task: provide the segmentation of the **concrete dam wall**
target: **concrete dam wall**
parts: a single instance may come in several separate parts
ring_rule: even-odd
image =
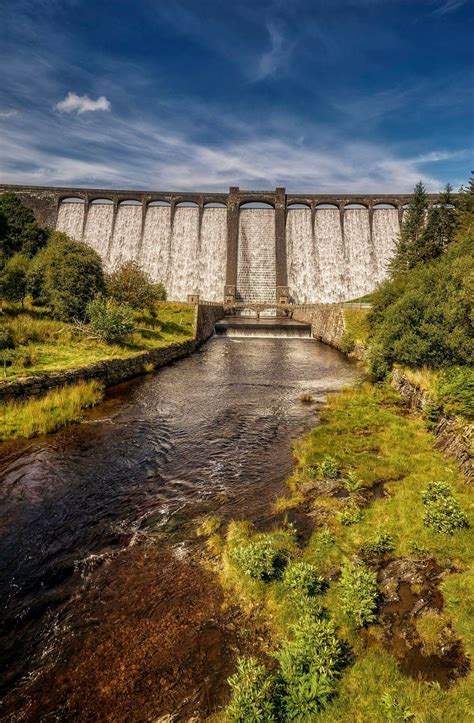
[[[62,231],[94,248],[101,256],[108,272],[127,260],[135,260],[156,280],[164,283],[170,300],[186,300],[188,294],[197,294],[203,299],[216,302],[276,303],[285,298],[296,304],[328,303],[350,300],[371,292],[384,277],[399,232],[404,210],[410,203],[411,195],[290,195],[281,187],[272,192],[241,191],[237,186],[221,194],[119,191],[96,189],[11,186],[0,186],[0,192],[15,192],[34,212],[39,222]],[[430,202],[435,203],[438,195],[430,194]]]

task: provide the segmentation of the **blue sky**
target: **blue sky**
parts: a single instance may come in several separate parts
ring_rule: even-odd
[[[456,188],[466,180],[474,166],[474,0],[100,0],[0,0],[0,182],[168,190],[226,190],[230,184],[253,190],[283,186],[296,193],[409,191],[420,177],[429,189],[437,190],[449,180]]]

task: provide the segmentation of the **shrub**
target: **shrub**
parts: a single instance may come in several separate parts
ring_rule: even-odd
[[[27,292],[27,285],[29,261],[27,257],[19,253],[17,253],[10,258],[6,263],[0,275],[0,296],[5,299],[16,302],[24,302]]]
[[[439,533],[453,534],[458,529],[469,527],[468,519],[462,510],[457,500],[453,497],[446,498],[441,498],[435,501],[427,503],[425,507],[425,513],[423,518],[424,524]]]
[[[291,629],[291,639],[287,640],[275,654],[280,666],[278,681],[279,696],[278,703],[280,719],[287,720],[307,720],[317,715],[335,693],[337,681],[346,662],[346,656],[342,643],[337,637],[334,623],[329,620],[312,618],[304,615]]]
[[[442,482],[432,482],[428,486],[422,493],[422,500],[425,507],[425,511],[423,519],[425,525],[440,533],[453,534],[455,530],[467,527],[469,526],[468,520],[455,497],[453,496],[451,487],[447,484]]]
[[[361,553],[365,556],[382,556],[394,550],[395,548],[395,543],[391,534],[383,531],[377,534],[370,540],[365,543],[361,548]]]
[[[12,333],[10,329],[2,324],[0,326],[0,350],[11,349],[15,348],[15,341]]]
[[[349,526],[361,522],[363,518],[363,512],[361,508],[354,504],[350,504],[341,512],[340,519],[341,523],[345,526]]]
[[[361,480],[357,476],[354,471],[349,471],[345,479],[343,479],[343,484],[347,491],[351,493],[356,491],[362,484]]]
[[[17,253],[20,253],[27,257],[32,257],[46,242],[48,234],[46,230],[41,228],[36,222],[32,211],[22,203],[16,195],[11,193],[0,194],[0,270],[6,261]]]
[[[281,550],[277,548],[274,542],[270,537],[267,536],[250,542],[237,545],[230,550],[230,559],[246,574],[253,579],[268,581],[273,579],[279,576],[284,565],[285,561],[285,557]]]
[[[109,276],[107,280],[107,290],[109,295],[119,303],[128,305],[135,310],[146,309],[152,309],[157,299],[157,291],[156,286],[152,283],[148,274],[134,261],[127,261]]]
[[[67,321],[74,320],[84,320],[86,315],[86,307],[97,295],[105,290],[104,280],[101,260],[98,254],[85,244],[73,241],[63,233],[55,232],[51,237],[47,247],[42,254],[40,268],[36,268],[35,284],[39,285],[41,298],[51,307],[52,315],[56,318]]]
[[[86,311],[89,318],[89,327],[106,342],[112,342],[123,341],[133,332],[134,326],[133,312],[131,308],[124,304],[120,304],[113,299],[108,299],[98,294],[88,305]]]
[[[422,492],[422,499],[424,504],[426,504],[451,497],[452,497],[452,489],[450,485],[446,483],[442,482],[433,482],[428,484],[427,488]]]
[[[336,460],[330,456],[326,455],[321,463],[318,467],[318,473],[321,478],[326,479],[336,479],[338,475],[338,466]]]
[[[237,662],[237,671],[228,680],[232,693],[231,701],[226,711],[228,720],[237,723],[258,723],[262,721],[276,721],[273,697],[274,685],[274,679],[264,666],[252,657],[247,658],[239,658]]]
[[[470,420],[474,419],[474,369],[470,367],[452,367],[439,373],[436,385],[437,400],[442,406],[447,414],[457,415],[461,415]]]
[[[373,622],[376,618],[376,613],[379,597],[376,574],[363,565],[349,564],[344,565],[339,585],[341,605],[342,609],[352,623],[357,627],[361,627],[368,623]]]
[[[153,284],[153,287],[156,301],[166,301],[167,299],[167,293],[164,284],[160,282],[158,282]]]
[[[285,570],[283,577],[283,585],[290,593],[305,596],[313,596],[324,592],[327,586],[327,582],[323,577],[319,575],[315,566],[304,561],[298,561],[289,564]]]

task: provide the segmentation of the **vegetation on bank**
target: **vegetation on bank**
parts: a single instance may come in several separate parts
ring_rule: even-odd
[[[38,398],[34,397],[26,400],[6,402],[2,407],[2,413],[0,417],[0,442],[19,437],[28,438],[55,431],[72,422],[79,422],[82,418],[83,410],[98,403],[102,397],[102,387],[97,381],[87,381],[53,390]]]
[[[431,606],[425,591],[415,583],[409,589],[415,601],[428,600],[413,612],[407,638],[423,648],[423,655],[445,656],[459,647],[472,659],[474,644],[470,623],[474,602],[472,558],[474,507],[472,497],[457,468],[432,447],[434,440],[421,418],[406,415],[397,394],[388,387],[367,383],[331,396],[322,414],[321,424],[294,445],[296,467],[289,482],[291,497],[278,501],[278,510],[305,509],[316,525],[308,542],[301,543],[296,526],[291,523],[267,533],[258,532],[247,522],[230,522],[225,536],[216,523],[207,527],[209,550],[218,557],[218,569],[229,601],[237,601],[249,615],[249,625],[266,626],[268,639],[256,641],[253,656],[239,661],[235,675],[230,680],[232,695],[226,718],[235,721],[305,720],[315,718],[328,721],[381,720],[455,721],[468,719],[474,674],[453,673],[453,682],[445,689],[426,680],[417,680],[402,673],[390,630],[382,615],[385,598],[396,591],[400,581],[395,576],[384,588],[379,581],[389,562],[419,565],[421,569],[433,559],[445,572],[439,585],[444,599],[444,610]],[[345,525],[344,516],[349,510],[355,521]]]

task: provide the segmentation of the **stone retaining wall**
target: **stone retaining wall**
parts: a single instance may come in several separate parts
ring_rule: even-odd
[[[147,373],[153,368],[158,368],[192,353],[213,334],[215,321],[223,316],[223,306],[204,303],[196,305],[194,323],[194,338],[186,341],[173,344],[164,348],[151,350],[126,358],[106,360],[75,369],[58,372],[48,372],[12,380],[0,382],[0,403],[10,399],[42,395],[51,389],[93,379],[102,383],[105,387],[109,387],[134,377]]]
[[[474,484],[474,470],[472,458],[472,449],[474,438],[474,424],[462,424],[457,418],[442,416],[434,431],[436,439],[435,446],[444,453],[457,460],[468,484]],[[417,385],[406,377],[398,370],[394,370],[392,377],[392,385],[401,395],[408,407],[418,412],[422,412],[429,399],[429,395]]]
[[[292,317],[293,319],[311,324],[312,334],[314,338],[338,349],[342,351],[341,342],[345,329],[345,319],[342,305],[338,304],[313,304],[311,305],[295,305],[292,309]]]

